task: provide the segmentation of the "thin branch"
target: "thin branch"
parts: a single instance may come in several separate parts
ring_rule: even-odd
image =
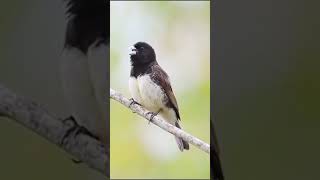
[[[64,139],[64,143],[61,145],[63,137],[73,126],[69,123],[64,123],[59,119],[53,115],[48,112],[38,104],[34,102],[23,97],[17,95],[6,88],[0,85],[0,116],[4,116],[14,120],[55,144],[62,148],[67,152],[88,165],[90,167],[102,173],[109,178],[109,160],[108,153],[105,148],[103,144],[95,139],[88,136],[84,134],[75,135],[75,131],[72,131],[70,135]]]
[[[183,139],[191,144],[208,153],[210,153],[210,145],[197,138],[186,132],[168,123],[164,120],[159,117],[160,116],[155,116],[152,120],[151,122],[156,125],[168,132],[174,135]],[[139,105],[135,104],[130,105],[132,101],[126,98],[120,93],[110,88],[110,98],[111,98],[119,102],[125,106],[138,114],[148,120],[150,119],[152,115],[143,107]]]

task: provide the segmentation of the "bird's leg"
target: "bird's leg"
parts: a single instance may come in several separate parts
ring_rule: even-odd
[[[60,144],[63,145],[63,143],[65,139],[65,138],[69,136],[71,132],[75,131],[75,136],[76,136],[81,133],[85,134],[99,141],[99,138],[91,132],[85,127],[84,126],[80,126],[73,116],[71,116],[63,120],[63,123],[66,123],[70,121],[70,122],[74,124],[70,125],[73,126],[68,130],[67,131],[65,135],[64,135]]]
[[[136,101],[132,98],[128,99],[131,101],[129,105],[129,109],[133,104],[137,104],[141,106],[143,106],[141,104]]]
[[[152,112],[148,112],[146,115],[151,114],[151,116],[148,123],[149,125],[150,123],[156,115],[158,115],[161,110],[160,108],[156,113]]]
[[[73,116],[71,116],[63,120],[63,123],[71,122],[72,123],[71,128],[70,127],[64,135],[60,143],[60,145],[63,145],[66,138],[73,132],[74,132],[74,136],[76,136],[81,133],[85,134],[99,141],[99,138],[92,133],[86,128],[84,126],[80,126],[77,122]],[[75,163],[82,163],[82,161],[80,160],[70,159]]]
[[[98,141],[100,141],[99,137],[98,137],[91,132],[85,127],[83,126],[79,126],[75,133],[75,136],[79,135],[80,133],[85,134],[97,140]]]
[[[69,129],[67,131],[63,137],[60,143],[58,144],[62,145],[64,144],[65,138],[67,138],[71,132],[75,130],[78,126],[79,128],[79,124],[78,124],[73,116],[71,116],[61,121],[65,124],[69,122],[73,123],[72,124],[72,127]],[[71,159],[73,162],[79,164],[77,163],[82,163],[82,161],[80,160],[76,160],[72,158]]]
[[[60,143],[58,144],[63,145],[65,140],[69,135],[72,131],[73,131],[79,126],[74,117],[72,116],[68,117],[65,119],[61,121],[65,124],[69,122],[71,122],[72,123],[71,128],[67,130],[62,139]]]
[[[131,101],[129,105],[129,107],[130,109],[133,104],[137,104],[141,106],[143,106],[141,104],[136,101],[132,98],[128,99]],[[135,112],[133,111],[133,113],[137,113]]]

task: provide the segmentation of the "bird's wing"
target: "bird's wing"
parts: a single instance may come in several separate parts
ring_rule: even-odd
[[[176,114],[178,120],[179,118],[180,120],[179,110],[177,102],[170,83],[169,78],[166,72],[157,64],[152,66],[151,77],[152,80],[156,83],[160,85],[163,89],[168,98],[168,105],[173,108]]]

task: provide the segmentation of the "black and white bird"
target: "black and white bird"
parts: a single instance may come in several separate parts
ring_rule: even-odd
[[[150,111],[154,113],[153,115],[159,115],[169,123],[177,127],[177,128],[181,128],[180,121],[180,116],[177,102],[172,89],[169,78],[166,72],[161,68],[157,62],[155,52],[153,48],[148,44],[144,42],[138,42],[130,48],[130,53],[131,69],[129,81],[129,89],[134,101],[134,102],[138,103],[143,106]],[[189,149],[189,144],[181,138],[175,137],[177,143],[180,151],[187,150]]]
[[[67,10],[67,24],[65,38],[65,43],[61,58],[61,77],[63,90],[69,111],[76,122],[102,141],[108,146],[109,142],[109,122],[107,118],[108,106],[106,102],[106,92],[108,92],[108,81],[109,69],[108,65],[109,57],[109,15],[108,10],[110,5],[110,1],[100,0],[66,0]]]

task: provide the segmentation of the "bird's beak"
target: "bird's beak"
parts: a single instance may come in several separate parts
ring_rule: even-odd
[[[132,47],[129,47],[129,55],[131,56],[132,55],[136,55],[137,54],[137,50],[134,46],[130,46]]]

